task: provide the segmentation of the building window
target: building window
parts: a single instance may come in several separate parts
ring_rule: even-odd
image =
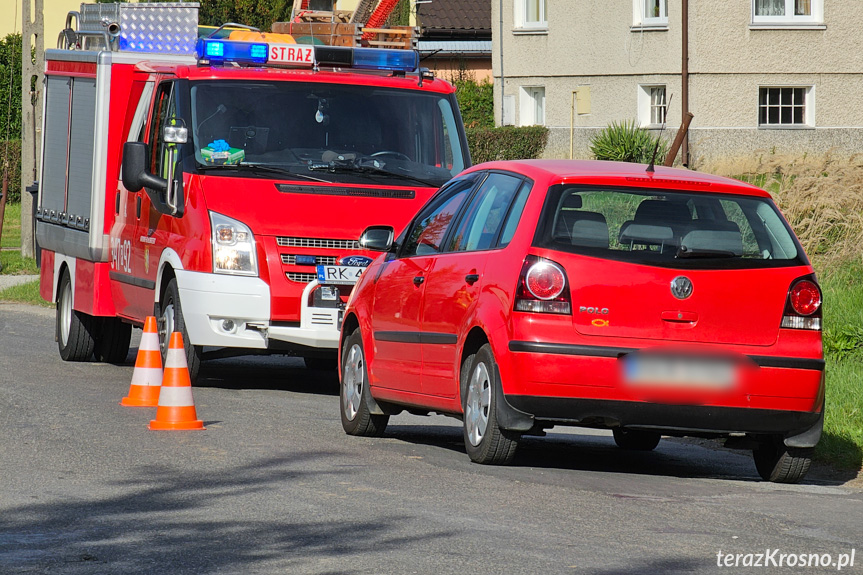
[[[520,108],[520,126],[540,125],[544,125],[545,121],[545,115],[544,111],[545,105],[545,87],[525,87],[521,89]]]
[[[639,86],[638,99],[638,114],[639,122],[642,127],[657,127],[663,125],[666,121],[667,106],[666,87],[663,85],[643,85]]]
[[[667,28],[668,24],[667,0],[633,0],[634,19],[633,22],[634,27],[656,27]]]
[[[810,126],[814,125],[813,116],[812,87],[760,87],[759,92],[759,127],[780,127],[784,126],[797,127]]]
[[[547,29],[546,4],[546,0],[515,0],[515,27],[518,29]]]
[[[753,0],[753,24],[808,24],[823,22],[823,0]]]

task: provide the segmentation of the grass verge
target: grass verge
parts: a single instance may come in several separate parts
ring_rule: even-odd
[[[39,273],[36,264],[35,259],[22,257],[19,251],[15,250],[2,250],[0,253],[0,267],[1,265],[0,274],[5,275],[31,275]]]
[[[44,301],[39,294],[39,280],[30,282],[10,287],[0,291],[0,301],[7,302],[17,302],[49,308],[54,307],[54,304]]]
[[[819,275],[824,297],[824,343],[827,362],[826,371],[827,385],[824,435],[816,451],[816,458],[843,469],[860,470],[863,465],[863,364],[863,279],[863,263],[853,261],[838,266],[834,260],[828,269]]]
[[[2,235],[0,239],[0,247],[20,247],[21,227],[21,222],[20,218],[21,210],[21,203],[7,203],[5,207],[4,219]]]

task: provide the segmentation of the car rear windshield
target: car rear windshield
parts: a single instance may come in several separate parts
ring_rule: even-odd
[[[695,193],[667,190],[556,185],[550,189],[538,228],[534,244],[539,247],[617,260],[667,267],[711,269],[776,267],[808,264],[807,258],[786,222],[770,199],[738,195]]]

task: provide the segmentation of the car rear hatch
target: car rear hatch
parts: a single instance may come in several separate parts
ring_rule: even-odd
[[[737,186],[732,193],[719,193],[715,186],[708,192],[618,186],[561,184],[550,188],[534,244],[538,254],[564,266],[571,294],[573,327],[581,335],[683,342],[769,346],[777,340],[790,286],[794,280],[813,271],[790,229],[770,199],[761,190],[748,193]]]
[[[578,333],[589,336],[632,338],[670,341],[768,346],[776,342],[790,284],[794,279],[806,273],[805,269],[794,268],[727,270],[684,270],[654,267],[561,253],[546,256],[563,265],[571,288],[573,326]],[[684,300],[674,295],[675,290],[682,296],[689,285],[692,292]]]

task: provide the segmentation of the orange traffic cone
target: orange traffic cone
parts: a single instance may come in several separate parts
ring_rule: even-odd
[[[145,322],[144,331],[140,343],[128,397],[123,398],[120,403],[125,406],[141,406],[152,407],[157,406],[162,382],[162,365],[157,328],[156,318],[150,315]]]
[[[203,422],[197,418],[183,342],[183,338],[181,332],[173,332],[171,336],[165,363],[165,367],[156,416],[149,424],[149,430],[183,430],[204,429]]]

